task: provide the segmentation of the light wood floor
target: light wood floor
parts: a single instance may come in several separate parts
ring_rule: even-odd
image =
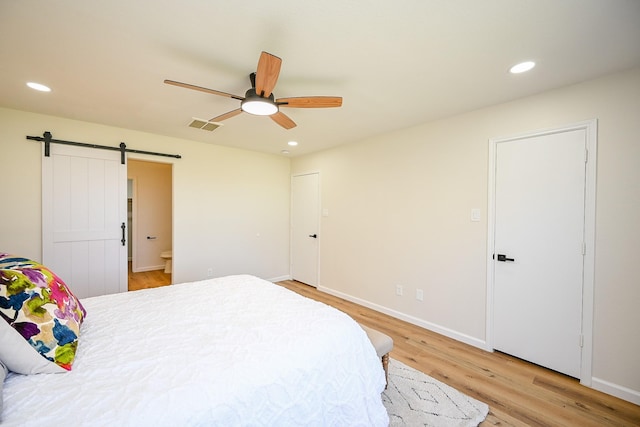
[[[346,313],[359,322],[385,333],[393,338],[395,344],[390,356],[489,405],[491,411],[481,427],[494,426],[640,426],[640,407],[630,403],[580,385],[577,380],[498,352],[490,353],[443,336],[389,316],[319,291],[314,288],[295,281],[283,281],[278,284],[302,295],[328,304]],[[171,275],[158,271],[129,274],[129,290],[167,285],[171,283]]]
[[[164,273],[164,270],[155,270],[143,272],[133,273],[132,268],[132,263],[128,262],[128,290],[131,291],[162,286],[171,284],[171,274]]]

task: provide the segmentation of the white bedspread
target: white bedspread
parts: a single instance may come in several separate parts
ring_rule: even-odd
[[[49,426],[53,425],[122,426],[388,426],[388,416],[380,397],[386,383],[380,361],[362,329],[344,313],[260,279],[245,275],[170,286],[154,289],[90,298],[82,301],[89,313],[82,327],[77,357],[71,372],[59,374],[19,375],[10,373],[5,382],[2,426]]]

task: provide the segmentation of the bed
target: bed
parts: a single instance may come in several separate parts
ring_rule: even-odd
[[[9,371],[3,383],[1,423],[3,427],[64,425],[121,426],[377,426],[388,425],[388,416],[380,397],[386,383],[381,363],[365,333],[353,319],[336,309],[304,297],[277,285],[249,275],[240,275],[83,299],[79,304],[86,313],[81,324],[73,363],[60,373],[19,374]],[[0,340],[0,358],[6,365],[6,342]]]

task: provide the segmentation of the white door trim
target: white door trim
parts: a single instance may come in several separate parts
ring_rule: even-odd
[[[179,249],[176,251],[176,226],[175,222],[176,198],[176,169],[175,167],[178,163],[179,159],[173,158],[165,158],[159,159],[153,155],[136,153],[127,153],[127,168],[130,160],[143,161],[143,162],[167,164],[171,165],[171,215],[172,267],[171,284],[183,282],[179,279],[178,272],[180,271],[179,256]],[[134,190],[133,227],[133,231],[137,230],[138,224],[138,214],[135,201],[137,197],[137,177],[130,178],[134,180],[133,192]],[[137,243],[133,247],[133,253],[134,261],[137,257]],[[135,266],[132,262],[132,266],[141,271],[136,262]],[[131,240],[136,241],[135,233]]]
[[[595,239],[596,183],[597,149],[597,120],[593,119],[555,128],[542,130],[506,137],[489,139],[488,195],[487,224],[487,300],[486,323],[486,350],[493,351],[494,346],[493,327],[494,270],[495,262],[492,256],[495,250],[495,196],[496,174],[496,149],[498,143],[505,142],[563,132],[578,130],[584,130],[586,134],[587,151],[585,192],[585,228],[584,232],[585,244],[583,288],[582,301],[582,327],[583,345],[582,350],[580,383],[586,386],[592,386],[593,330],[594,289]]]
[[[132,180],[132,221],[131,228],[132,226],[131,240],[129,243],[132,249],[132,272],[135,273],[139,272],[138,265],[138,252],[137,254],[138,246],[136,241],[136,232],[138,224],[137,191],[137,177],[128,175],[128,179]]]

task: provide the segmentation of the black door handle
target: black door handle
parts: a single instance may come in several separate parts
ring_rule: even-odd
[[[497,256],[497,260],[503,262],[509,261],[512,262],[515,260],[512,258],[507,258],[507,256],[503,254],[498,254]]]
[[[122,246],[125,246],[126,242],[126,237],[125,239],[126,231],[125,233],[126,227],[124,221],[121,226],[122,234],[122,238],[121,240]]]
[[[313,235],[309,235],[309,237],[316,238],[317,238],[317,234],[311,234]]]

